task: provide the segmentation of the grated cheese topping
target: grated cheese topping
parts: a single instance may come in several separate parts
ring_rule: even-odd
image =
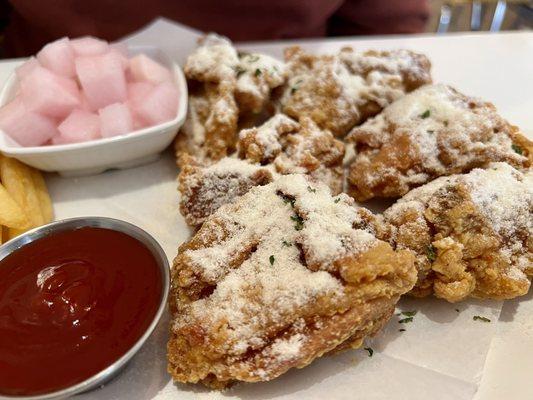
[[[522,279],[526,278],[523,271],[531,266],[524,243],[524,233],[529,236],[533,233],[533,170],[522,172],[503,162],[491,163],[488,169],[475,169],[467,174],[441,177],[425,185],[411,191],[392,206],[384,214],[387,219],[394,219],[412,209],[420,211],[419,218],[422,218],[425,207],[439,197],[446,196],[451,188],[461,184],[469,191],[470,199],[490,229],[500,238],[501,246],[499,252],[512,264],[508,273]]]
[[[399,50],[388,52],[369,51],[365,52],[357,52],[345,47],[337,54],[330,56],[309,56],[297,48],[288,50],[288,66],[290,79],[280,102],[291,116],[312,114],[322,121],[316,122],[332,130],[334,134],[341,135],[349,128],[379,110],[369,111],[368,106],[374,104],[383,108],[409,91],[425,83],[431,82],[429,61],[423,56],[407,50]],[[325,112],[336,121],[328,121]]]
[[[188,78],[203,81],[219,82],[225,80],[233,80],[235,76],[235,70],[239,63],[238,55],[236,50],[228,39],[213,33],[210,33],[200,40],[200,45],[187,59],[184,71]]]
[[[505,160],[519,165],[527,161],[526,157],[515,152],[512,147],[513,128],[497,114],[493,106],[478,99],[463,95],[447,85],[438,84],[424,86],[404,96],[387,107],[380,114],[352,130],[347,139],[358,144],[369,144],[371,148],[357,157],[372,157],[381,146],[392,141],[394,137],[406,136],[409,141],[409,153],[405,156],[417,161],[416,168],[407,171],[402,178],[408,185],[417,185],[426,181],[432,176],[444,175],[453,172],[459,172],[485,162]],[[381,176],[365,176],[368,183],[372,184],[372,179],[379,181]],[[360,158],[354,166],[366,159]],[[391,176],[395,174],[394,168],[390,170]],[[382,176],[387,171],[381,171]]]
[[[250,348],[258,348],[265,342],[258,332],[264,332],[259,328],[273,324],[322,296],[343,297],[343,283],[328,272],[334,261],[349,255],[356,255],[373,247],[378,241],[369,231],[353,228],[354,224],[363,223],[362,218],[352,199],[343,193],[334,199],[325,185],[312,182],[303,175],[287,175],[266,186],[255,187],[232,204],[222,206],[210,219],[223,223],[209,226],[210,235],[219,228],[221,240],[207,247],[184,251],[184,255],[195,274],[205,282],[216,283],[216,287],[210,296],[191,303],[189,312],[177,316],[176,328],[189,323],[192,318],[212,325],[224,320],[228,325],[228,352],[241,356]],[[273,350],[296,349],[301,341],[295,337],[285,343],[279,342]],[[250,245],[254,249],[236,269],[231,267],[245,247]],[[307,265],[302,263],[302,251]]]
[[[276,174],[272,168],[258,166],[236,158],[226,157],[215,163],[205,167],[199,166],[185,167],[179,177],[179,187],[181,194],[180,203],[182,212],[190,225],[199,225],[211,214],[224,204],[229,203],[249,190],[253,186],[265,184],[271,181]]]

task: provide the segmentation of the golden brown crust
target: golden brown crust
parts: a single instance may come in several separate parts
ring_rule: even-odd
[[[429,61],[425,56],[405,50],[356,52],[349,48],[344,48],[337,55],[318,56],[305,53],[300,47],[292,47],[285,50],[285,57],[289,71],[289,80],[284,94],[281,99],[282,111],[298,120],[303,117],[311,118],[320,128],[328,130],[337,136],[343,136],[354,126],[376,114],[385,106],[410,91],[424,84],[431,82]]]
[[[286,76],[285,67],[283,63],[265,55],[246,53],[238,53],[229,40],[216,35],[211,34],[201,39],[199,47],[188,57],[184,70],[188,82],[189,92],[189,107],[186,120],[177,137],[175,147],[178,165],[183,167],[185,155],[193,156],[203,163],[211,163],[231,154],[235,150],[238,128],[252,121],[258,122],[263,114],[272,112],[270,101],[272,90],[285,82]]]
[[[526,294],[531,283],[527,277],[532,277],[533,243],[531,237],[533,226],[533,209],[532,172],[523,174],[504,163],[496,163],[487,170],[474,170],[468,174],[441,178],[429,184],[414,190],[385,212],[385,219],[397,228],[391,242],[397,247],[410,249],[417,254],[418,281],[411,294],[424,297],[432,293],[451,302],[461,301],[468,296],[482,298],[507,299]]]
[[[519,133],[517,128],[511,125],[498,115],[493,105],[464,95],[445,85],[429,85],[421,88],[393,103],[380,114],[352,131],[346,139],[355,144],[357,155],[350,167],[348,179],[350,194],[360,202],[376,197],[400,197],[413,188],[419,186],[440,176],[466,172],[473,168],[484,167],[491,162],[504,161],[516,167],[527,168],[531,165],[531,149],[533,144]]]
[[[241,131],[238,147],[241,159],[230,158],[226,157],[212,164],[199,163],[186,154],[182,158],[182,168],[179,175],[180,209],[188,224],[195,226],[201,224],[205,219],[222,205],[230,202],[247,192],[251,187],[268,183],[280,176],[294,173],[307,174],[315,180],[327,184],[335,195],[342,191],[344,180],[344,171],[342,165],[344,154],[344,144],[327,131],[322,131],[309,119],[303,119],[301,124],[281,114],[277,114],[260,126]]]
[[[192,240],[182,246],[174,262],[170,303],[173,320],[168,348],[169,371],[175,380],[182,382],[199,382],[215,388],[225,387],[235,381],[255,382],[273,379],[291,368],[301,368],[345,342],[344,348],[357,346],[365,336],[375,333],[388,319],[399,296],[411,288],[416,278],[412,254],[406,250],[394,251],[389,244],[376,238],[372,233],[383,229],[382,222],[367,211],[354,206],[353,200],[343,194],[333,199],[325,186],[311,181],[303,175],[289,175],[265,186],[253,188],[246,194],[209,217]]]
[[[210,215],[223,205],[246,193],[250,188],[270,183],[273,179],[272,173],[267,169],[259,166],[255,166],[237,159],[225,158],[219,162],[209,166],[194,164],[190,161],[183,166],[178,177],[180,195],[180,211],[189,225],[194,226],[200,225]]]

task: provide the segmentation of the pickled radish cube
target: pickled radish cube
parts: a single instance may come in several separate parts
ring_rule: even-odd
[[[74,60],[74,52],[67,37],[63,38],[45,45],[36,56],[41,65],[47,68],[57,74],[69,78],[73,78],[75,75]]]
[[[114,43],[109,45],[109,52],[114,54],[118,56],[122,64],[122,67],[126,70],[128,69],[129,65],[129,53],[127,45],[123,43]]]
[[[137,110],[148,95],[154,88],[155,86],[150,83],[146,82],[133,82],[128,84],[128,99],[126,103],[131,111],[133,120],[133,129],[139,129],[148,126],[149,122],[144,120],[139,114]]]
[[[0,109],[0,128],[15,141],[23,146],[39,146],[45,143],[58,133],[54,120],[48,117],[27,110],[20,98],[16,98],[12,101],[1,108]]]
[[[133,83],[128,83],[127,88],[128,101],[132,102],[136,105],[143,101],[147,96],[156,86],[152,84],[147,82],[131,82]]]
[[[122,103],[116,103],[99,110],[101,133],[103,137],[108,137],[125,134],[133,130],[133,122],[131,113],[128,107]]]
[[[151,124],[158,124],[173,119],[177,115],[178,97],[178,92],[174,85],[168,82],[163,82],[155,87],[137,106],[135,110],[141,118]]]
[[[129,54],[128,45],[124,43],[120,42],[114,42],[116,43],[111,43],[110,42],[109,47],[111,51],[116,51],[121,54],[125,57],[129,57]]]
[[[134,131],[142,129],[149,126],[150,124],[132,111],[131,110],[132,116],[132,131]]]
[[[78,109],[75,109],[58,127],[62,139],[67,143],[72,143],[83,142],[99,138],[100,136],[100,120],[97,114]]]
[[[76,83],[74,80],[62,77],[55,74],[45,68],[36,66],[21,83],[21,94],[23,102],[29,111],[37,112],[51,117],[62,118],[66,116],[76,107],[80,105],[80,94]]]
[[[129,66],[129,61],[127,57],[125,56],[120,52],[114,49],[112,49],[108,52],[111,54],[115,55],[120,61],[122,67],[126,74],[127,74],[127,72],[126,72]],[[128,76],[126,75],[126,79],[128,79]]]
[[[132,77],[134,81],[147,81],[156,84],[171,80],[171,75],[169,70],[160,64],[143,54],[140,54],[130,59],[130,64],[129,66]]]
[[[109,46],[107,42],[90,36],[85,36],[70,41],[73,50],[76,56],[91,56],[100,55],[105,53],[109,50]]]
[[[32,57],[18,67],[16,68],[15,72],[19,80],[21,80],[25,78],[33,69],[40,65],[36,58]]]
[[[75,62],[77,74],[84,93],[90,105],[93,109],[97,110],[111,104],[125,101],[127,97],[127,92],[125,74],[120,59],[116,54],[108,53],[99,56],[81,57],[77,58]]]
[[[66,139],[60,135],[55,135],[51,140],[51,144],[54,145],[68,144],[73,142],[70,142]]]
[[[80,104],[78,108],[82,110],[92,112],[98,110],[94,110],[90,105],[85,95],[82,92],[80,100]]]

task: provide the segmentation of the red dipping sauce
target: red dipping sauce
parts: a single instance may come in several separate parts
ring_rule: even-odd
[[[53,392],[83,381],[109,366],[127,352],[147,330],[158,311],[163,289],[160,267],[151,251],[141,242],[124,233],[102,228],[85,227],[74,230],[55,233],[26,245],[0,261],[0,395],[35,395]]]

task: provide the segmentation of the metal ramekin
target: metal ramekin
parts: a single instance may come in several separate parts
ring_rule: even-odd
[[[162,278],[162,292],[159,307],[152,321],[145,332],[131,348],[121,357],[108,367],[82,382],[55,392],[32,396],[6,396],[0,395],[0,399],[34,400],[55,399],[67,397],[96,388],[115,377],[144,344],[155,328],[161,317],[166,306],[170,283],[168,260],[163,250],[153,237],[141,228],[127,222],[107,217],[79,217],[51,223],[29,231],[11,240],[0,246],[0,261],[16,250],[21,248],[27,244],[54,233],[67,231],[85,227],[94,227],[108,229],[124,233],[140,241],[151,251],[160,269]]]

